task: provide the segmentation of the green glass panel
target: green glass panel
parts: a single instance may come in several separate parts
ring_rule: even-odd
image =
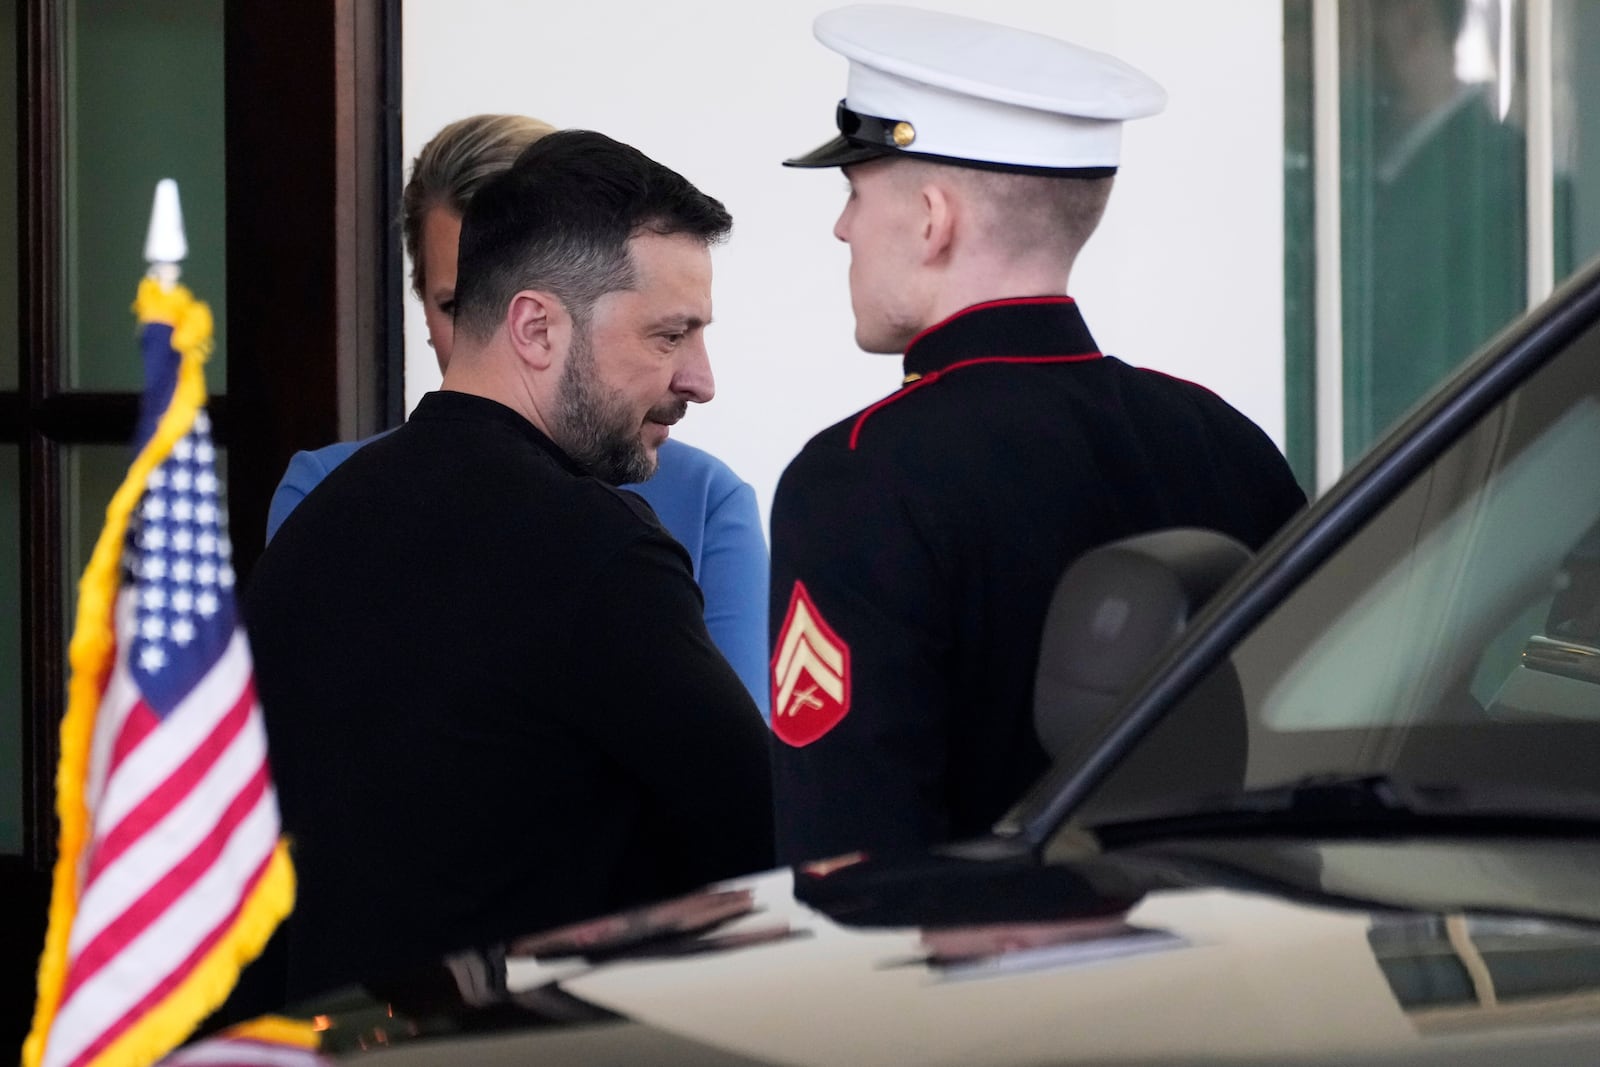
[[[18,32],[18,6],[16,0],[0,0],[0,392],[18,388],[18,355],[20,340],[18,325],[20,262],[21,251],[18,237],[18,104],[17,99],[18,69],[16,47]]]
[[[63,590],[69,623],[76,618],[77,586],[105,522],[106,509],[125,476],[133,456],[131,449],[123,445],[70,445],[64,447],[64,528],[67,589]]]
[[[1590,0],[1558,0],[1554,7],[1554,69],[1553,73],[1556,273],[1558,282],[1600,253],[1600,100],[1594,89],[1600,85],[1600,5]]]
[[[189,249],[183,281],[212,308],[217,320],[217,348],[207,378],[218,393],[225,376],[225,209],[222,0],[72,0],[68,4],[67,208],[68,388],[98,391],[137,391],[143,380],[129,308],[145,265],[142,256],[155,186],[160,178],[173,177],[179,184]]]
[[[1286,454],[1300,482],[1309,493],[1315,490],[1316,389],[1315,368],[1316,355],[1315,278],[1314,99],[1311,0],[1284,0],[1284,53],[1285,75],[1284,165]]]
[[[1501,0],[1348,0],[1340,5],[1341,110],[1345,460],[1354,458],[1526,305],[1526,244],[1524,91],[1520,12]]]
[[[20,536],[20,451],[15,445],[0,445],[0,854],[17,855],[23,851],[23,765],[22,616]]]

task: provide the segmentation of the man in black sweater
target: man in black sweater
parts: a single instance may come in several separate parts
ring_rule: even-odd
[[[572,131],[544,137],[472,200],[462,224],[453,357],[440,392],[426,395],[405,427],[363,449],[327,478],[282,528],[254,574],[246,604],[276,783],[302,884],[288,931],[289,995],[299,997],[468,946],[491,943],[770,865],[771,849],[769,764],[761,716],[707,634],[688,558],[641,499],[614,486],[648,477],[671,424],[714,392],[703,336],[711,315],[711,248],[732,225],[721,204],[637,151],[595,133]]]

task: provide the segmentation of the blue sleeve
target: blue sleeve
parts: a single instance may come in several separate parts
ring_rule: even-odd
[[[270,542],[277,530],[303,499],[324,479],[331,468],[324,466],[313,452],[302,451],[294,454],[270,502],[265,539]]]
[[[706,517],[704,548],[698,580],[704,596],[706,625],[715,644],[734,669],[766,719],[770,721],[768,671],[767,624],[769,585],[769,557],[753,489],[740,480],[733,489],[709,507]]]
[[[270,502],[266,534],[269,543],[282,524],[301,502],[331,472],[364,446],[392,432],[387,430],[367,438],[352,442],[339,442],[311,451],[301,451],[294,454],[285,473]]]

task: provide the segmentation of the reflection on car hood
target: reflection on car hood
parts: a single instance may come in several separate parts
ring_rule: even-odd
[[[363,1058],[363,1050],[386,1047],[380,1066],[483,1063],[572,1064],[1007,1065],[1236,1062],[1418,1064],[1588,1062],[1600,1046],[1600,926],[1583,909],[1600,909],[1600,843],[1524,840],[1503,842],[1227,842],[1144,849],[1051,865],[942,858],[873,862],[848,858],[725,884],[657,906],[511,942],[320,1004],[314,1009],[328,1055]]]

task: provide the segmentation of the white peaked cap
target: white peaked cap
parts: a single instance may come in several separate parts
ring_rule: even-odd
[[[828,11],[814,21],[814,35],[825,46],[850,60],[847,92],[836,113],[840,136],[806,155],[785,162],[802,167],[838,166],[881,156],[904,155],[987,169],[1079,176],[1110,174],[1119,163],[1122,122],[1158,113],[1166,105],[1166,92],[1148,76],[1114,57],[1047,36],[965,17],[886,4],[859,4]]]
[[[156,187],[144,252],[145,261],[152,264],[179,263],[186,259],[188,252],[177,183],[168,177],[159,181]]]

